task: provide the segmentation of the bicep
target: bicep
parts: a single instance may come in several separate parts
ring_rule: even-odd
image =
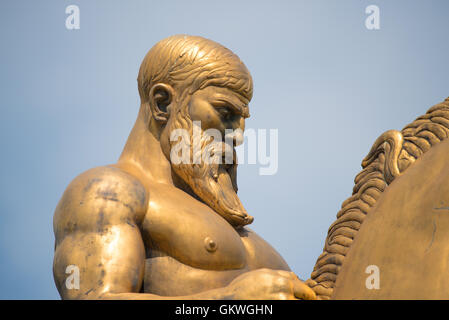
[[[65,237],[56,248],[53,270],[56,284],[62,298],[69,299],[97,298],[106,293],[139,292],[143,278],[145,258],[145,252],[140,233],[136,226],[128,224],[110,226],[103,232],[76,232]],[[75,288],[73,276],[78,276],[79,288]]]
[[[105,293],[139,292],[143,278],[145,258],[145,251],[140,231],[138,226],[145,212],[146,195],[145,189],[128,175],[113,168],[99,168],[90,170],[79,176],[69,185],[56,209],[54,221],[56,244],[53,268],[55,281],[62,298],[68,299],[99,298]],[[73,276],[79,276],[79,288],[74,288],[67,281],[73,280]]]

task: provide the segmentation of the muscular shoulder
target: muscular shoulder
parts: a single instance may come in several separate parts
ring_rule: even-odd
[[[54,229],[57,240],[74,231],[86,231],[84,232],[96,231],[100,232],[109,226],[122,223],[135,224],[139,224],[143,218],[146,210],[147,202],[147,191],[138,179],[118,168],[111,166],[104,166],[91,169],[79,175],[69,184],[57,206],[54,217]]]

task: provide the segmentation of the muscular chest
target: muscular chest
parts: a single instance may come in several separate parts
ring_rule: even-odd
[[[154,196],[150,202],[149,209],[142,224],[143,238],[147,252],[147,258],[162,255],[167,255],[188,266],[201,269],[214,270],[227,270],[244,268],[246,264],[246,254],[245,247],[238,233],[222,218],[201,203],[197,203],[183,199],[163,198],[162,194],[157,200]]]

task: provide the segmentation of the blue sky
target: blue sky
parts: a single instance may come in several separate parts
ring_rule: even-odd
[[[239,170],[239,194],[249,213],[256,217],[252,228],[276,247],[299,277],[307,279],[323,246],[326,233],[343,201],[350,196],[355,175],[359,172],[361,161],[379,134],[390,129],[400,129],[432,106],[449,96],[448,30],[448,1],[335,1],[134,1],[1,1],[0,8],[0,86],[1,98],[0,134],[0,299],[59,299],[52,277],[53,240],[52,221],[53,211],[67,184],[78,174],[92,167],[113,163],[117,160],[137,114],[139,103],[136,79],[140,62],[153,44],[167,36],[182,33],[204,36],[221,43],[239,55],[251,72],[254,80],[254,97],[250,105],[252,115],[246,126],[257,129],[279,129],[279,170],[274,176],[259,176],[257,165],[242,165]],[[367,30],[365,8],[372,3],[380,7],[380,30]],[[67,30],[65,8],[72,4],[80,6],[80,30]]]

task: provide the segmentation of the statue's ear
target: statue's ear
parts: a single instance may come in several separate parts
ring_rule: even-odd
[[[169,116],[172,103],[174,99],[175,91],[170,85],[162,83],[156,83],[151,89],[149,93],[149,105],[153,116],[155,120],[165,123],[168,121]]]

